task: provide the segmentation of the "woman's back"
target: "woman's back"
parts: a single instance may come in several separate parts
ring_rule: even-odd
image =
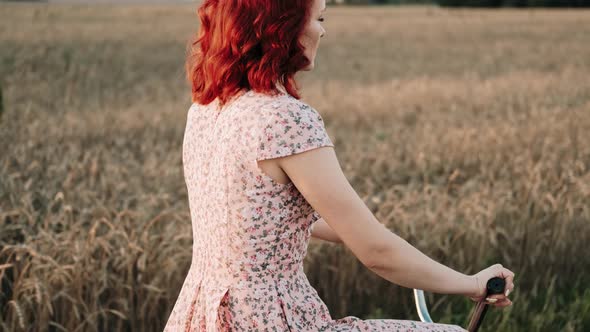
[[[193,104],[188,112],[183,144],[183,158],[184,174],[189,196],[193,235],[193,256],[191,266],[166,326],[165,331],[363,331],[393,331],[399,328],[414,328],[427,331],[465,331],[458,326],[394,320],[363,320],[350,316],[333,321],[327,308],[304,274],[303,262],[311,234],[311,225],[320,218],[291,181],[287,184],[278,183],[259,168],[257,161],[290,155],[325,146],[334,146],[327,133],[321,116],[315,109],[288,94],[268,95],[249,90],[218,110],[216,100],[208,105]]]

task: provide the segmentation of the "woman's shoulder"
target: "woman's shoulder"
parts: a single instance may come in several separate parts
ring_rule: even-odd
[[[278,116],[282,117],[295,116],[310,116],[321,117],[317,111],[311,105],[304,101],[296,98],[287,93],[282,93],[275,95],[267,95],[254,92],[255,95],[262,101],[260,109],[266,116]]]

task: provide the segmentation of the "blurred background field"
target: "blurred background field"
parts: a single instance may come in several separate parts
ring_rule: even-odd
[[[369,7],[329,7],[314,71],[298,75],[304,100],[321,112],[346,176],[380,221],[431,257],[469,275],[497,262],[516,272],[513,307],[489,311],[482,331],[586,331],[590,329],[590,254],[590,17],[590,10],[502,10],[444,9],[434,6]],[[188,203],[181,162],[181,144],[190,97],[183,67],[186,43],[198,27],[195,4],[94,6],[86,5],[0,4],[0,331],[162,331],[189,266],[192,243]],[[305,270],[335,319],[349,314],[364,318],[418,319],[410,290],[387,282],[365,268],[345,247],[312,239]],[[435,321],[466,325],[473,302],[458,296],[426,294]]]

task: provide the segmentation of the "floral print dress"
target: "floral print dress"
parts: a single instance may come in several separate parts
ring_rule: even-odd
[[[278,183],[258,167],[257,160],[281,157],[317,148],[334,146],[326,131],[321,115],[307,104],[285,93],[270,95],[248,90],[220,108],[217,100],[207,105],[193,104],[188,111],[183,143],[182,162],[188,192],[193,238],[192,263],[164,330],[165,332],[200,331],[466,331],[459,326],[387,319],[362,320],[353,316],[333,319],[324,303],[305,275],[303,266],[312,226],[320,217],[308,203],[292,182],[286,184]]]

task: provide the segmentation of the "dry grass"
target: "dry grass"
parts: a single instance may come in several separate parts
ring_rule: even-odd
[[[590,256],[585,252],[590,240],[590,145],[590,61],[590,12],[577,10],[447,10],[434,7],[330,8],[315,71],[300,75],[303,98],[322,113],[346,175],[380,221],[433,258],[468,274],[499,261],[517,273],[513,307],[489,312],[483,331],[581,331],[590,329]],[[102,331],[106,330],[161,331],[190,264],[191,232],[187,197],[181,166],[181,141],[190,100],[183,70],[185,41],[197,28],[194,5],[96,6],[5,4],[0,5],[0,81],[4,103],[0,129],[0,327],[12,331]],[[305,269],[335,318],[349,316],[416,319],[410,290],[388,283],[364,268],[346,248],[313,240]],[[461,298],[428,293],[434,320],[465,325],[472,302]]]

